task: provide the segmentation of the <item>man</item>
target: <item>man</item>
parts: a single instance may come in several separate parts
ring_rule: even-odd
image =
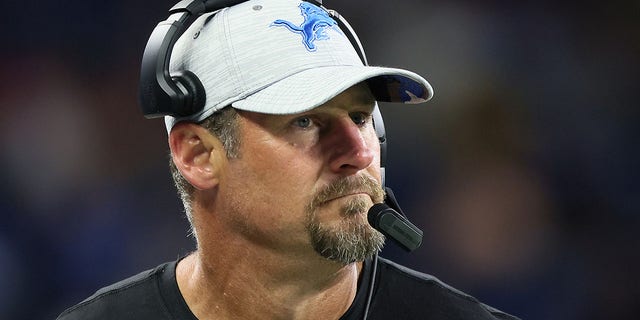
[[[61,314],[60,319],[443,319],[513,319],[508,315],[491,308],[427,275],[410,270],[377,256],[386,238],[367,223],[368,208],[385,200],[380,167],[380,147],[372,119],[376,100],[411,103],[425,102],[433,95],[430,85],[419,75],[404,70],[364,66],[346,33],[325,10],[314,4],[292,0],[251,0],[198,18],[177,42],[171,54],[171,74],[187,71],[200,81],[205,93],[204,105],[191,114],[166,117],[173,176],[197,241],[197,250],[178,261],[168,263],[98,291],[91,297]]]

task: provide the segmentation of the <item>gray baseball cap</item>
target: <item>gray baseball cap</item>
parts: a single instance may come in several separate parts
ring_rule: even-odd
[[[410,71],[388,67],[365,66],[345,34],[324,9],[310,3],[297,0],[252,0],[199,17],[177,41],[172,53],[170,65],[170,72],[186,70],[193,72],[203,83],[206,93],[206,102],[203,110],[195,115],[179,118],[168,116],[164,118],[169,132],[176,122],[185,121],[199,122],[226,106],[231,106],[237,109],[268,114],[291,114],[304,112],[319,106],[355,84],[367,81],[377,101],[413,104],[428,101],[433,95],[432,87],[424,78]]]

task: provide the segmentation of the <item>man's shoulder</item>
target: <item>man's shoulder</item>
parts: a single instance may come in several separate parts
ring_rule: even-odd
[[[378,268],[380,268],[380,283],[376,289],[376,294],[388,301],[393,301],[392,311],[398,316],[398,312],[403,313],[410,319],[412,314],[429,314],[434,319],[469,319],[472,315],[474,319],[518,319],[518,318],[482,303],[472,296],[461,291],[447,284],[435,277],[406,267],[386,259],[380,258]]]
[[[89,319],[163,319],[167,313],[164,311],[162,297],[159,290],[158,279],[171,263],[165,263],[155,268],[147,270],[98,290],[92,295],[81,302],[69,308],[61,313],[57,319],[62,320]]]

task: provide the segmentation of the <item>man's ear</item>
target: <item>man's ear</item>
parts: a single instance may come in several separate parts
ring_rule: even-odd
[[[177,168],[185,179],[191,183],[195,188],[201,190],[210,189],[218,185],[220,170],[226,160],[226,153],[219,139],[211,134],[208,130],[194,123],[183,122],[175,125],[170,132],[168,140],[172,158]]]

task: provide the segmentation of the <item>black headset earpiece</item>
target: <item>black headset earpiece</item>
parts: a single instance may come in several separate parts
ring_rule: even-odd
[[[170,16],[155,27],[147,43],[143,56],[140,75],[139,96],[141,107],[145,118],[153,118],[167,116],[183,117],[194,114],[202,110],[205,104],[206,96],[202,83],[193,73],[186,71],[175,74],[170,74],[169,67],[171,53],[177,40],[196,19],[204,13],[211,12],[243,2],[245,0],[183,0],[174,5],[169,11]]]
[[[206,99],[205,89],[202,83],[194,73],[188,70],[184,70],[171,74],[171,77],[173,81],[184,93],[183,103],[180,109],[175,111],[177,116],[186,116],[194,114],[203,109]]]

